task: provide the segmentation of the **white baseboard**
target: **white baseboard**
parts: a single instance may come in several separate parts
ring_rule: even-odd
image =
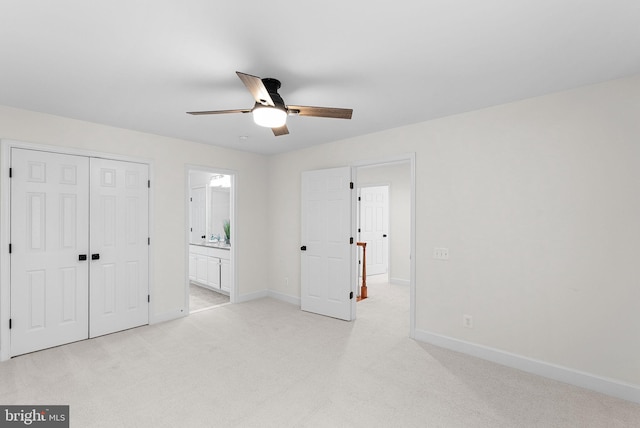
[[[268,293],[268,297],[273,298],[277,300],[283,301],[297,306],[300,307],[301,303],[301,301],[300,297],[297,297],[282,293],[274,291],[269,290]]]
[[[397,278],[390,278],[389,282],[392,284],[397,285],[404,285],[409,286],[410,284],[410,280],[403,279]]]
[[[183,317],[187,315],[186,311],[180,309],[175,310],[167,312],[161,314],[153,315],[150,318],[149,324],[155,324],[164,322],[169,321]]]
[[[240,303],[258,299],[267,297],[282,301],[299,306],[300,306],[300,298],[286,294],[275,291],[267,290],[260,291],[240,296],[237,303]]]
[[[266,290],[256,292],[242,295],[238,296],[236,303],[240,303],[247,302],[249,301],[267,297],[268,295],[268,291]]]
[[[459,352],[506,366],[555,380],[570,384],[629,401],[640,403],[640,385],[635,385],[583,372],[514,354],[484,346],[421,330],[416,330],[415,336],[416,340]]]

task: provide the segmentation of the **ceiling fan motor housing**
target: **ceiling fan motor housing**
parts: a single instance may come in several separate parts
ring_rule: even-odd
[[[285,106],[284,102],[282,98],[277,91],[281,87],[281,83],[279,80],[272,78],[263,78],[262,81],[264,85],[272,99],[272,100],[276,106]]]

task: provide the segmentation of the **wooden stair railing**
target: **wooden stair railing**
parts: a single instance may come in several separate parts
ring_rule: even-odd
[[[367,299],[366,271],[366,242],[357,242],[357,246],[359,246],[363,248],[362,268],[362,282],[360,296],[357,300]]]

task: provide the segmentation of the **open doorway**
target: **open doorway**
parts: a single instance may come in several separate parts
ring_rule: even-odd
[[[415,326],[413,306],[415,293],[414,276],[415,269],[411,260],[414,246],[413,237],[413,203],[414,193],[413,156],[407,158],[365,163],[356,166],[356,186],[358,190],[358,197],[356,215],[358,243],[367,243],[359,247],[358,275],[358,294],[361,294],[362,284],[366,281],[366,291],[367,299],[360,299],[358,304],[358,318],[364,314],[365,305],[375,307],[376,317],[382,313],[389,313],[404,319],[403,328],[408,324],[411,337],[413,337]],[[363,270],[363,254],[366,250],[366,263]],[[366,269],[366,278],[361,277]]]
[[[236,290],[235,279],[235,233],[237,229],[235,218],[235,175],[232,171],[197,167],[187,167],[187,224],[186,228],[188,261],[185,294],[185,307],[192,313],[214,308],[235,301]]]

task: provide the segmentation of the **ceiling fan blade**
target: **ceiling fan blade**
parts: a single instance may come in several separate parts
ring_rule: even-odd
[[[272,128],[272,130],[275,136],[280,136],[289,134],[288,128],[287,128],[286,124],[282,126],[277,128]]]
[[[287,108],[291,114],[296,114],[300,116],[324,117],[329,118],[351,119],[353,110],[352,109],[336,108],[323,107],[303,106],[288,105]]]
[[[187,112],[187,114],[194,115],[204,115],[217,114],[238,113],[250,113],[252,109],[236,109],[232,110],[223,110],[209,111],[205,111]]]
[[[251,75],[236,71],[236,73],[242,81],[254,98],[257,103],[264,105],[274,106],[275,105],[264,84],[261,78]]]

